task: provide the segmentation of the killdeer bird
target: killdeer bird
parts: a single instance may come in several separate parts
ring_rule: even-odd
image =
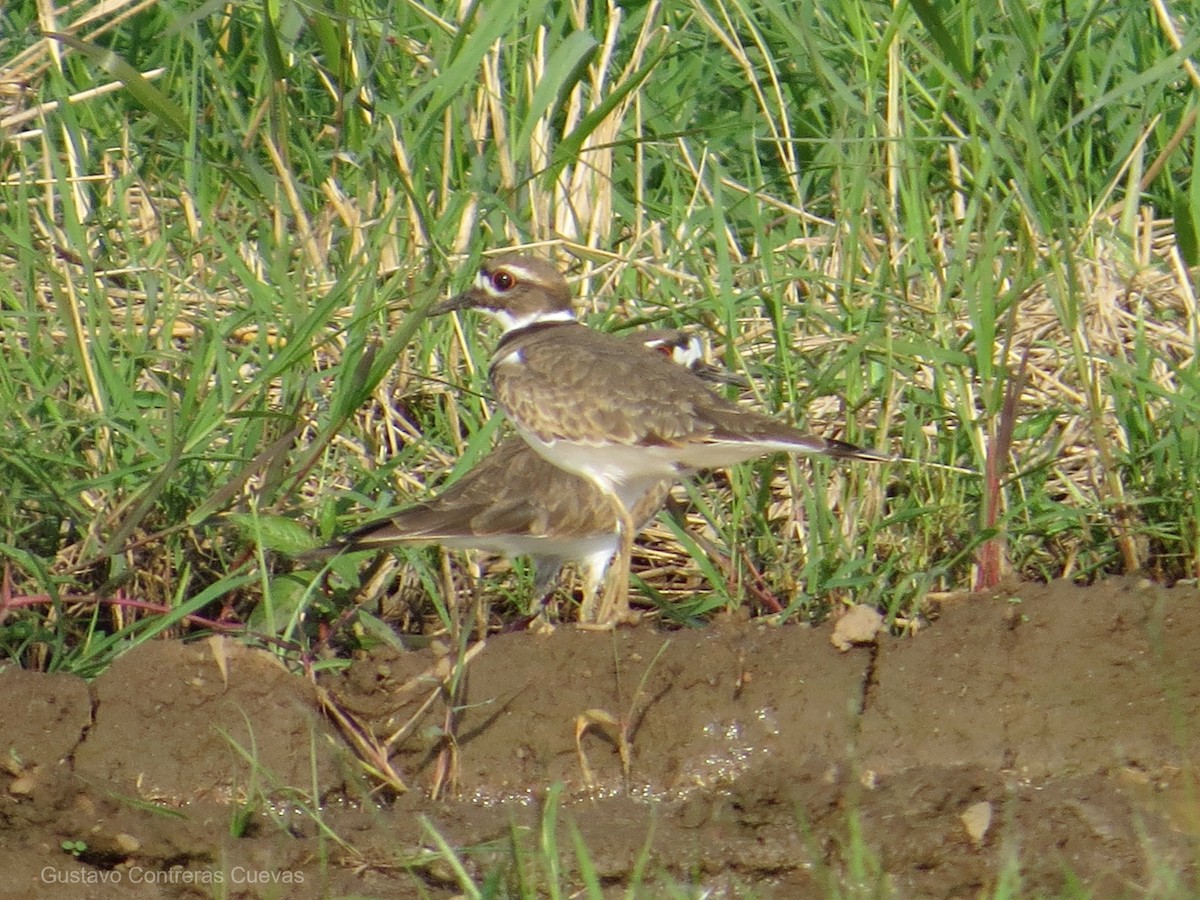
[[[608,497],[587,480],[549,463],[518,436],[510,436],[453,484],[434,497],[342,535],[329,545],[303,555],[308,558],[320,558],[342,553],[434,543],[450,548],[482,550],[511,557],[531,556],[535,574],[534,592],[539,608],[553,589],[565,562],[576,562],[583,578],[583,601],[578,619],[584,624],[601,624],[614,613],[596,606],[599,587],[619,546],[619,523]],[[621,338],[635,352],[650,356],[645,347],[713,382],[744,383],[741,379],[703,361],[703,343],[698,337],[676,330],[640,331]],[[629,517],[639,532],[651,521],[666,500],[672,482],[660,479],[631,501]],[[627,580],[628,570],[612,575]]]
[[[776,451],[875,461],[891,460],[889,456],[843,442],[810,435],[763,414],[739,406],[713,393],[699,378],[659,356],[634,350],[620,338],[591,329],[576,321],[566,278],[549,262],[519,254],[507,254],[486,262],[470,290],[434,307],[433,314],[474,308],[498,320],[505,331],[490,360],[489,377],[495,398],[526,442],[552,464],[588,479],[607,496],[621,528],[618,570],[627,572],[635,524],[628,510],[655,485],[707,468],[724,467]],[[604,603],[621,614],[628,609],[627,582],[615,585],[609,584],[618,593]]]

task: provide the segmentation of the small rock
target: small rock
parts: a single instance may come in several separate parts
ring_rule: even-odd
[[[10,784],[8,788],[9,793],[14,796],[26,796],[32,793],[38,783],[37,777],[31,775],[23,775],[13,780]]]
[[[883,617],[875,608],[867,605],[858,604],[850,607],[844,615],[837,621],[830,639],[835,648],[843,652],[856,645],[869,644],[874,642],[878,633],[883,627]]]
[[[982,844],[990,827],[992,816],[992,804],[987,801],[981,801],[971,805],[961,814],[960,818],[973,844],[978,847]]]

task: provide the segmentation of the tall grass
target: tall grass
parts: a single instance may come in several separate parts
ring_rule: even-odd
[[[591,323],[607,329],[652,322],[706,330],[725,364],[754,376],[753,403],[814,430],[903,454],[906,462],[879,468],[770,461],[698,480],[691,519],[705,541],[659,527],[640,560],[647,591],[678,619],[745,602],[809,616],[849,598],[912,616],[929,593],[989,584],[998,576],[1090,579],[1140,569],[1167,581],[1200,576],[1197,515],[1196,233],[1194,36],[1166,3],[954,4],[675,2],[518,4],[510,15],[477,5],[345,2],[201,7],[169,1],[91,9],[15,3],[0,11],[2,166],[0,357],[0,550],[5,566],[0,648],[28,665],[95,669],[144,633],[245,624],[289,648],[308,647],[351,598],[407,631],[453,628],[446,571],[429,550],[383,561],[367,573],[340,563],[330,584],[291,570],[283,552],[426,494],[487,450],[495,429],[481,364],[495,336],[477,321],[422,321],[425,306],[466,281],[484,250],[525,244],[570,266]],[[524,604],[519,580],[495,608],[501,619]]]

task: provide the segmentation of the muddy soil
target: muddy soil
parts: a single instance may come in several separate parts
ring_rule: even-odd
[[[1200,751],[1200,591],[1164,588],[1129,580],[1086,588],[1027,585],[944,603],[938,619],[918,633],[839,651],[831,644],[832,628],[725,621],[702,630],[663,632],[644,626],[615,633],[510,634],[491,638],[469,664],[451,746],[438,674],[447,668],[439,647],[406,653],[382,649],[314,681],[287,669],[268,653],[217,639],[192,643],[154,642],[129,651],[95,682],[10,669],[0,674],[5,710],[0,725],[0,896],[64,898],[186,897],[448,897],[459,893],[452,867],[431,852],[440,834],[475,877],[498,871],[512,884],[545,884],[543,840],[557,840],[566,888],[579,885],[573,835],[578,834],[600,881],[615,897],[635,878],[648,897],[664,896],[666,884],[694,884],[712,896],[825,897],[832,887],[903,897],[975,897],[1005,881],[1031,897],[1082,885],[1096,897],[1184,895],[1200,885],[1200,805],[1195,784]],[[397,796],[376,789],[321,704],[322,691],[362,727],[383,739],[426,710],[396,743],[390,763],[412,789]],[[448,774],[455,778],[444,799],[430,799],[430,786]]]

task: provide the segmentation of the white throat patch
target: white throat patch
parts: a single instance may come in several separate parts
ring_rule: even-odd
[[[576,318],[573,312],[569,310],[548,311],[542,310],[516,316],[511,310],[503,309],[483,310],[501,323],[504,333],[535,324],[557,322],[571,322]]]

